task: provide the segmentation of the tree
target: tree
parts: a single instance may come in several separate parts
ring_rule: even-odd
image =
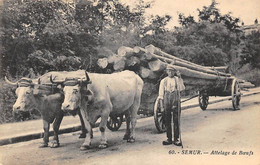
[[[188,17],[185,17],[183,13],[180,13],[179,16],[178,20],[180,24],[184,27],[186,27],[194,23],[196,23],[193,16],[189,15]]]
[[[221,14],[219,11],[219,9],[215,7],[219,4],[214,0],[212,0],[212,3],[208,6],[203,6],[203,10],[197,9],[199,12],[198,18],[199,16],[199,21],[208,21],[212,23],[224,23],[227,28],[231,31],[238,32],[239,30],[239,28],[238,23],[240,22],[239,18],[235,18],[231,16],[231,13],[226,14],[222,15]]]
[[[2,25],[3,33],[2,38],[4,50],[3,55],[3,72],[9,72],[14,76],[25,76],[31,67],[36,74],[41,74],[51,70],[73,70],[81,68],[79,67],[87,68],[92,61],[90,57],[95,54],[96,41],[95,36],[83,30],[80,24],[74,19],[75,11],[73,6],[60,0],[48,1],[43,0],[41,1],[28,0],[21,3],[19,0],[11,0],[9,1],[5,1],[3,10],[2,11]],[[67,64],[71,66],[69,67],[65,65],[59,65],[54,62],[59,62],[59,56],[65,56],[67,59]],[[70,58],[70,56],[78,57],[81,59],[78,65],[73,65],[77,58]]]
[[[258,31],[252,31],[251,34],[246,35],[245,38],[244,44],[240,57],[241,59],[240,64],[242,65],[249,64],[254,68],[256,68],[260,69],[260,32]]]

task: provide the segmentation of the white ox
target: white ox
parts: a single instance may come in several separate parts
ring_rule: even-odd
[[[50,123],[53,123],[53,127],[54,135],[51,147],[55,148],[60,146],[59,142],[58,133],[60,125],[64,115],[60,108],[64,98],[63,93],[57,86],[58,85],[51,84],[50,80],[50,76],[61,77],[67,77],[71,75],[78,77],[82,75],[85,76],[85,72],[49,72],[36,79],[22,78],[16,82],[11,82],[5,77],[6,82],[11,85],[17,86],[16,92],[17,98],[15,103],[13,106],[13,112],[15,113],[23,111],[30,111],[34,109],[38,110],[41,114],[43,121],[43,125],[44,133],[43,142],[39,147],[47,147],[49,140],[49,131]],[[81,115],[79,114],[81,121],[82,129],[82,133],[80,137],[85,137],[86,131],[82,119]]]
[[[138,75],[131,71],[123,71],[118,73],[108,74],[86,73],[86,77],[87,77],[85,81],[75,81],[71,80],[67,81],[63,81],[64,89],[64,101],[62,105],[62,110],[68,110],[73,111],[79,107],[88,133],[91,129],[99,117],[101,117],[101,121],[99,127],[101,134],[101,143],[98,148],[107,148],[107,140],[105,134],[105,130],[107,122],[109,115],[119,115],[124,113],[126,117],[126,132],[123,139],[129,142],[134,142],[137,112],[139,108],[141,99],[141,95],[143,86],[143,81]],[[89,133],[87,134],[85,140],[80,149],[84,150],[89,148],[91,144],[91,139]],[[130,122],[131,124],[131,130],[130,127]],[[58,81],[61,83],[62,81]]]

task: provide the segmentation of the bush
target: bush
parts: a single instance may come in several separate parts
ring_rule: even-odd
[[[3,124],[1,123],[13,122],[14,120],[14,118],[12,112],[12,106],[15,102],[16,98],[15,97],[15,87],[11,87],[8,85],[2,80],[0,80],[0,123]]]

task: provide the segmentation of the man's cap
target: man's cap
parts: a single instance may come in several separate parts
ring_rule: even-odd
[[[172,70],[177,71],[177,69],[173,66],[171,65],[167,65],[166,70]]]

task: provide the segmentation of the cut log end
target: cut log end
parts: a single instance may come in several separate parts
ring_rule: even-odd
[[[149,67],[153,72],[157,72],[165,69],[166,68],[166,64],[162,62],[159,60],[154,60],[156,61],[152,61],[148,63]]]
[[[108,63],[108,62],[107,58],[100,58],[102,59],[98,59],[97,63],[100,68],[105,69],[107,67]]]
[[[147,52],[151,53],[155,53],[155,51],[160,51],[160,49],[151,44],[145,47],[145,48]]]
[[[140,67],[140,71],[139,72],[141,77],[145,79],[146,78],[150,79],[154,79],[158,77],[157,76],[154,72],[149,69],[144,67]]]
[[[129,56],[133,54],[134,54],[134,50],[132,48],[124,46],[121,46],[118,50],[117,54],[118,52],[118,56],[124,57],[125,56]]]
[[[114,63],[113,68],[115,71],[123,71],[125,67],[125,61],[123,58],[119,60]]]

